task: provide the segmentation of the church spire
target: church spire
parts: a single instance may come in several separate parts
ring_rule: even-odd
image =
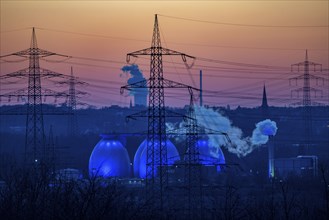
[[[264,108],[268,108],[267,97],[266,92],[266,88],[264,83],[263,92],[262,104],[261,107]]]

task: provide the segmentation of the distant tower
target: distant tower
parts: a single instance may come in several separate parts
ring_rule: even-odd
[[[134,96],[134,102],[135,106],[142,106],[146,107],[147,105],[147,89],[143,89],[145,88],[141,89],[136,89]],[[141,90],[143,91],[138,91]]]
[[[264,83],[263,91],[263,95],[261,108],[265,110],[266,109],[268,109],[268,105],[266,91],[266,87]]]
[[[131,98],[130,101],[129,107],[132,108],[133,107]]]
[[[268,176],[270,179],[274,178],[274,144],[272,139],[270,137],[270,141],[267,143],[268,153]],[[268,106],[266,90],[266,87],[264,83],[263,89],[263,93],[261,109],[262,120],[267,119],[270,117]]]
[[[74,76],[73,71],[73,67],[71,67],[71,70],[70,75],[67,80],[62,81],[56,83],[63,85],[68,85],[69,89],[64,92],[68,93],[67,105],[68,109],[69,116],[68,117],[68,134],[73,137],[77,135],[79,130],[78,128],[77,109],[77,105],[85,105],[85,103],[79,102],[78,99],[82,97],[81,96],[89,94],[81,90],[76,89],[77,84],[78,85],[88,85],[88,84],[78,79],[78,77]]]
[[[309,68],[313,66],[313,73],[316,72],[318,66],[320,73],[322,70],[322,65],[312,62],[308,60],[308,52],[306,49],[305,57],[305,61],[295,64],[291,65],[291,72],[295,66],[299,73],[300,69],[304,71],[303,75],[298,76],[290,79],[296,81],[296,85],[298,80],[303,80],[303,87],[297,88],[299,89],[292,90],[292,95],[294,91],[299,98],[300,91],[303,95],[303,98],[301,102],[294,103],[303,106],[304,131],[303,138],[303,143],[304,144],[300,145],[299,153],[302,154],[308,153],[311,142],[312,120],[311,106],[318,103],[311,101],[311,91],[316,97],[317,92],[322,94],[322,90],[316,89],[311,86],[311,80],[315,79],[317,83],[320,81],[324,82],[324,78],[315,76],[309,73],[312,69]]]
[[[76,83],[76,79],[73,74],[73,67],[71,67],[71,73],[69,81],[69,99],[68,106],[70,114],[69,117],[69,124],[68,128],[69,130],[69,134],[72,136],[76,136],[78,129],[78,125],[76,113],[76,108],[77,104],[76,97],[76,89],[75,87]]]

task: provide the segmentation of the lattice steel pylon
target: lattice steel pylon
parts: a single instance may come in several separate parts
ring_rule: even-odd
[[[322,96],[322,90],[316,89],[311,86],[311,79],[316,80],[317,85],[319,81],[324,82],[324,78],[315,76],[310,73],[310,67],[312,66],[314,72],[318,71],[322,72],[322,65],[317,63],[312,62],[308,60],[308,52],[306,49],[305,57],[305,61],[294,64],[290,67],[292,72],[296,66],[299,73],[300,69],[304,71],[303,75],[298,76],[290,79],[290,81],[295,80],[297,85],[297,80],[303,80],[303,87],[291,91],[291,97],[295,91],[297,93],[297,97],[299,97],[299,93],[302,92],[302,96],[303,98],[301,102],[297,102],[296,104],[303,106],[303,114],[304,128],[303,143],[300,148],[299,153],[302,154],[308,153],[311,143],[312,118],[311,107],[312,105],[316,105],[320,103],[318,103],[311,101],[311,92],[315,93],[315,97],[320,92]]]
[[[148,199],[155,204],[159,204],[160,209],[162,210],[164,205],[164,199],[165,194],[164,192],[168,184],[167,159],[167,153],[166,142],[167,138],[166,133],[166,128],[165,124],[168,113],[166,113],[164,97],[164,88],[189,88],[189,86],[169,80],[163,78],[163,70],[162,55],[176,55],[181,56],[184,62],[186,62],[186,57],[195,58],[186,54],[165,48],[161,46],[160,34],[157,15],[155,15],[155,19],[151,47],[149,48],[137,51],[127,54],[127,62],[129,62],[131,56],[136,57],[140,55],[146,55],[151,56],[150,69],[150,76],[148,80],[144,80],[127,86],[121,87],[121,93],[123,89],[144,88],[149,88],[149,94],[148,111],[135,116],[147,117],[148,119],[147,149],[146,174],[146,187]]]
[[[188,219],[202,219],[202,206],[203,202],[202,191],[202,178],[201,171],[202,165],[200,159],[200,153],[199,148],[197,142],[199,138],[199,133],[200,133],[196,118],[194,107],[194,101],[193,92],[194,91],[190,90],[190,103],[188,113],[186,135],[186,155],[185,162],[186,160],[185,169],[185,176],[184,181],[188,191],[188,204],[187,202]]]
[[[70,113],[68,117],[68,134],[72,136],[76,136],[78,132],[78,122],[76,113],[77,107],[77,105],[85,105],[85,103],[80,102],[76,99],[80,98],[79,95],[87,95],[88,93],[83,91],[77,90],[76,87],[78,85],[88,85],[88,83],[82,81],[75,77],[73,71],[73,67],[71,67],[71,70],[69,79],[65,81],[57,82],[59,84],[63,85],[65,84],[69,86],[69,88],[66,92],[68,93],[68,96],[67,105],[69,113]]]
[[[77,134],[77,129],[78,129],[76,112],[77,101],[76,100],[76,92],[75,87],[76,83],[75,78],[73,75],[73,69],[71,66],[71,75],[69,81],[69,100],[68,105],[69,109],[72,114],[69,117],[69,123],[68,128],[71,135],[74,136]]]
[[[24,88],[17,91],[1,95],[1,97],[9,97],[16,96],[18,97],[27,96],[27,97],[26,128],[25,151],[24,158],[25,165],[34,165],[45,164],[49,160],[49,156],[46,151],[45,137],[43,115],[42,100],[42,96],[53,96],[58,97],[67,95],[64,93],[60,93],[47,89],[43,89],[41,86],[41,78],[46,77],[50,78],[55,77],[61,77],[64,75],[49,70],[40,68],[39,61],[40,58],[56,55],[58,56],[69,57],[38,48],[35,30],[33,27],[31,42],[29,49],[24,50],[7,55],[1,56],[1,58],[11,56],[17,56],[24,57],[29,59],[29,67],[19,71],[1,76],[1,79],[19,77],[17,78],[28,77],[28,87],[26,92]],[[4,113],[7,114],[23,114],[21,113]]]
[[[55,144],[54,142],[53,129],[51,124],[48,137],[47,150],[47,154],[50,156],[47,156],[49,160],[48,165],[49,163],[49,169],[53,172],[51,173],[55,173],[56,167],[56,159]]]
[[[51,53],[46,51],[42,51],[38,49],[37,45],[37,41],[34,28],[33,30],[30,49],[17,53],[21,56],[28,55],[29,57],[29,66],[28,89],[28,105],[26,127],[26,132],[25,155],[25,162],[31,163],[26,161],[30,158],[33,158],[35,163],[44,161],[46,155],[45,140],[44,125],[42,108],[41,89],[39,58],[40,55],[47,56],[51,55]],[[31,156],[28,154],[34,154]]]

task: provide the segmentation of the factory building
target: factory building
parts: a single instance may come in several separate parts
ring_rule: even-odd
[[[274,173],[275,177],[280,178],[286,178],[290,176],[295,176],[306,177],[317,176],[318,170],[318,160],[317,156],[299,156],[295,158],[282,158],[274,159]]]

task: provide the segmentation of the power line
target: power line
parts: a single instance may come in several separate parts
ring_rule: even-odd
[[[182,20],[197,22],[214,24],[223,25],[235,26],[246,27],[265,28],[328,28],[328,25],[269,25],[251,24],[233,23],[223,22],[211,21],[207,20],[203,20],[188,18],[178,17],[174,16],[164,15],[158,14],[158,15],[163,17],[175,19]]]
[[[306,49],[302,48],[282,48],[264,47],[259,47],[241,46],[223,45],[210,44],[192,43],[184,43],[172,42],[168,42],[169,44],[180,45],[192,46],[199,47],[208,47],[215,48],[213,47],[220,48],[238,49],[255,50],[270,50],[287,51],[302,51]],[[314,51],[328,51],[328,49],[311,48],[307,50]]]
[[[263,68],[264,69],[274,69],[289,70],[289,68],[276,66],[262,65],[257,64],[243,63],[230,61],[226,61],[213,59],[200,57],[196,57],[197,60],[199,60],[207,62],[218,63],[222,64],[238,66],[245,67]]]
[[[19,31],[32,29],[32,27],[26,27],[24,28],[20,28],[8,30],[0,31],[1,34],[10,33],[11,32],[15,32]]]
[[[183,45],[189,46],[204,47],[210,47],[225,48],[238,49],[259,50],[274,50],[295,51],[306,50],[303,48],[283,48],[263,47],[259,47],[239,46],[225,45],[207,44],[193,43],[177,42],[173,42],[169,41],[168,44]],[[128,38],[112,36],[108,35],[102,35],[86,33],[76,32],[63,30],[47,28],[43,28],[39,27],[41,28],[36,28],[38,29],[46,31],[50,31],[69,34],[84,36],[91,37],[101,38],[105,38],[119,40],[131,41],[144,42],[149,42],[148,40],[132,38]],[[313,48],[309,48],[310,51],[328,51],[328,49]],[[16,29],[18,30],[12,30],[14,31],[23,30],[25,29]],[[12,32],[13,31],[8,31],[8,32]],[[29,28],[24,28],[27,29]]]
[[[38,27],[36,27],[36,29],[50,31],[62,33],[78,35],[92,37],[104,38],[120,40],[135,41],[145,42],[149,42],[150,41],[140,39],[126,38],[121,37],[117,37],[105,35],[94,34],[86,33],[77,32],[61,30],[48,28]]]

